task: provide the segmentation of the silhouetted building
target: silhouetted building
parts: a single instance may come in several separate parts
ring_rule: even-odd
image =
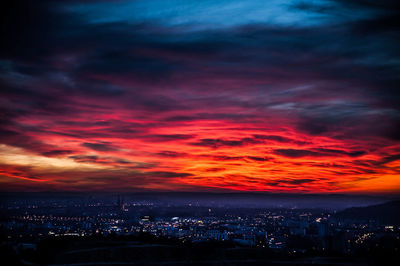
[[[125,211],[125,207],[124,198],[120,195],[118,195],[117,204],[117,209],[121,211]]]

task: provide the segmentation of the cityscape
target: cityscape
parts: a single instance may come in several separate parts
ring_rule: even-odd
[[[372,265],[384,261],[388,264],[392,260],[399,261],[400,227],[400,215],[394,212],[400,208],[400,201],[390,201],[386,198],[355,198],[338,195],[330,199],[332,206],[336,200],[338,209],[326,208],[300,208],[286,195],[258,195],[253,201],[242,203],[250,196],[216,194],[212,200],[201,195],[147,193],[141,194],[112,194],[89,196],[77,194],[50,197],[39,193],[28,196],[8,196],[1,203],[1,218],[0,225],[3,249],[7,247],[14,252],[16,261],[28,263],[70,264],[105,262],[111,263],[122,262],[128,263],[133,257],[137,263],[160,263],[161,259],[175,263],[206,263],[207,259],[217,263],[240,265],[247,263],[274,263],[278,265],[302,264],[340,265],[345,262],[349,265]],[[220,251],[225,257],[196,257],[188,251],[187,257],[181,257],[168,253],[168,256],[158,258],[157,254],[137,258],[128,251],[120,251],[123,255],[115,255],[108,246],[115,242],[111,249],[125,249],[133,251],[142,248],[165,248],[206,245],[212,247],[216,246],[223,250],[242,250],[245,257],[232,257]],[[89,242],[84,248],[78,245],[53,251],[58,254],[57,259],[42,255],[41,260],[32,254],[43,252],[43,243],[60,240],[67,241]],[[355,209],[343,207],[343,200],[361,206]],[[312,201],[321,197],[317,195],[311,196],[299,196],[301,206],[302,198]],[[372,210],[376,205],[381,212]],[[107,241],[101,244],[94,239]],[[236,203],[228,204],[227,198]],[[371,202],[383,202],[371,206]],[[261,205],[256,202],[263,201]]]

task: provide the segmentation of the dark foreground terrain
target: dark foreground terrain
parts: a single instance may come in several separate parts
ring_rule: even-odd
[[[102,236],[48,238],[43,240],[34,248],[21,246],[17,249],[3,245],[1,249],[1,256],[5,265],[185,265],[189,264],[194,265],[400,265],[400,252],[392,247],[399,245],[399,241],[391,242],[391,246],[371,247],[366,254],[364,250],[355,251],[351,256],[333,252],[307,251],[300,253],[274,250],[269,248],[246,247],[238,245],[230,241],[222,242],[184,243],[178,240],[158,238],[145,233],[135,236],[124,237],[112,235],[107,237]]]

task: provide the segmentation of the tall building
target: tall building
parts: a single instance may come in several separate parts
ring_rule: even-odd
[[[120,196],[122,195],[118,195],[117,204],[117,209],[123,211],[125,210],[125,207],[124,198]]]

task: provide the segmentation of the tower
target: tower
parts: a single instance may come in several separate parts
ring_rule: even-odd
[[[117,208],[120,209],[121,205],[121,197],[122,196],[118,195],[117,202]]]

